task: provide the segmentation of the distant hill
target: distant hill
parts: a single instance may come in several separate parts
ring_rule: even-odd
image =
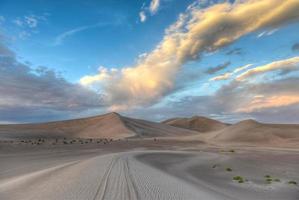
[[[195,117],[187,118],[173,118],[162,122],[162,123],[176,127],[185,128],[185,129],[189,129],[201,132],[209,132],[213,131],[220,130],[228,126],[228,124],[223,123],[219,121],[204,117],[198,116],[193,116]]]
[[[299,125],[291,124],[268,124],[260,123],[256,121],[252,120],[245,120],[220,130],[210,135],[209,141],[214,142],[221,144],[226,143],[245,143],[253,145],[279,146],[287,146],[284,144],[290,144],[295,143],[299,144]]]
[[[153,137],[176,136],[185,136],[199,133],[193,131],[174,127],[167,125],[138,119],[134,119],[122,116],[116,113],[108,113],[108,114],[92,117],[80,119],[62,121],[45,123],[33,124],[4,125],[0,125],[0,139],[27,138],[34,138],[38,137],[49,138],[65,137],[96,138],[113,138],[144,137]]]

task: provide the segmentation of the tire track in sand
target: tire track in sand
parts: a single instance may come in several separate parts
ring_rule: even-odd
[[[138,198],[138,192],[137,192],[135,184],[130,171],[129,164],[129,160],[127,156],[123,154],[122,155],[114,156],[108,166],[103,177],[102,178],[99,186],[93,199],[93,200],[116,199],[124,199],[137,200]]]

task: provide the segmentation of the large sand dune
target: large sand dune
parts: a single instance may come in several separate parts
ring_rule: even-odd
[[[205,117],[197,116],[193,116],[195,117],[187,118],[173,118],[162,122],[162,123],[177,127],[189,129],[201,132],[207,132],[219,130],[224,128],[228,126],[228,124],[223,123],[219,121],[211,119]]]
[[[299,141],[299,125],[291,124],[268,124],[260,123],[256,121],[252,120],[245,120],[233,125],[227,127],[218,131],[208,134],[208,140],[213,143],[223,144],[226,143],[244,143],[252,145],[282,146],[295,145],[298,147]]]
[[[52,137],[65,137],[88,138],[112,138],[143,137],[183,136],[197,134],[198,133],[190,130],[173,127],[165,124],[158,123],[125,117],[115,113],[109,113],[104,115],[94,117],[79,119],[55,122],[35,124],[4,125],[0,125],[0,139],[30,138],[45,137],[51,138]]]

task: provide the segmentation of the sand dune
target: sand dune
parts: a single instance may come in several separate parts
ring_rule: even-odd
[[[156,137],[186,135],[197,134],[196,132],[189,130],[178,128],[163,124],[125,117],[115,113],[110,113],[103,115],[94,117],[79,119],[55,122],[35,124],[7,125],[0,125],[0,139],[30,138],[45,137],[51,138],[52,137],[77,137],[84,138],[115,138],[113,139],[132,137]]]
[[[281,146],[287,146],[292,144],[297,145],[299,144],[299,125],[291,124],[268,124],[260,123],[256,121],[252,120],[245,120],[233,125],[227,127],[223,129],[209,134],[208,139],[211,142],[215,142],[219,144],[224,143],[245,143],[253,145]]]
[[[187,118],[173,118],[162,122],[162,123],[177,127],[189,129],[201,132],[207,132],[219,130],[224,128],[228,126],[228,124],[223,123],[219,121],[211,119],[205,117],[197,116],[193,116],[195,117]]]

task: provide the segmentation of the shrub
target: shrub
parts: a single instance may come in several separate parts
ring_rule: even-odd
[[[293,185],[297,185],[297,182],[295,181],[289,181],[288,184]]]
[[[239,183],[243,183],[248,180],[246,178],[244,181],[244,178],[240,176],[237,176],[233,177],[233,180],[238,182]]]
[[[228,167],[227,169],[226,167],[226,171],[231,172],[232,170],[232,169]]]
[[[215,168],[219,165],[215,164],[211,167],[214,168]]]

